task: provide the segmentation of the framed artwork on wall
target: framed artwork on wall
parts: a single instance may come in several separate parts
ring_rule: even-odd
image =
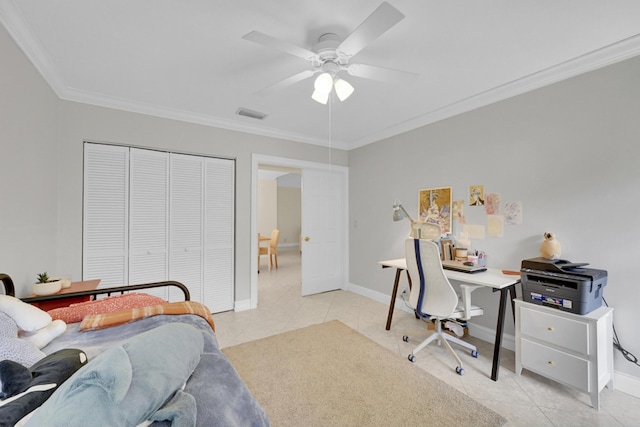
[[[432,188],[419,190],[419,219],[425,222],[434,223],[440,225],[443,235],[452,233],[452,192],[451,187],[443,187],[441,188]]]

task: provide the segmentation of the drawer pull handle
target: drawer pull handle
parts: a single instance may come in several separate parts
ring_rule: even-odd
[[[553,365],[553,361],[548,361],[548,363],[547,361],[548,365]]]
[[[553,327],[548,327],[548,329],[547,327],[548,331],[553,331]]]

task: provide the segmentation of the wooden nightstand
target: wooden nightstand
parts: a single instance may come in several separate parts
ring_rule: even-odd
[[[81,295],[76,295],[81,292],[95,290],[100,283],[100,279],[95,279],[95,280],[72,282],[70,287],[62,289],[57,293],[45,296],[37,296],[33,294],[26,298],[23,298],[22,301],[38,307],[43,310],[46,311],[56,308],[68,306],[75,303],[84,302],[91,300],[91,296]]]

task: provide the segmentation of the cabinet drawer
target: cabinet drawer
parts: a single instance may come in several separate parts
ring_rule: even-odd
[[[573,386],[585,391],[590,392],[589,387],[589,377],[590,373],[589,366],[589,361],[580,358],[524,339],[522,339],[522,353],[521,358],[523,367],[527,368],[549,378],[557,380]]]
[[[587,355],[589,354],[589,324],[585,322],[581,322],[552,314],[540,312],[525,308],[521,308],[520,323],[520,329],[522,334]]]

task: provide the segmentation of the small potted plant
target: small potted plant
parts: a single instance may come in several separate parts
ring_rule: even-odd
[[[62,281],[58,278],[53,279],[48,276],[47,272],[37,274],[38,282],[34,284],[32,288],[32,292],[36,295],[41,296],[54,294],[60,291],[62,285]]]

